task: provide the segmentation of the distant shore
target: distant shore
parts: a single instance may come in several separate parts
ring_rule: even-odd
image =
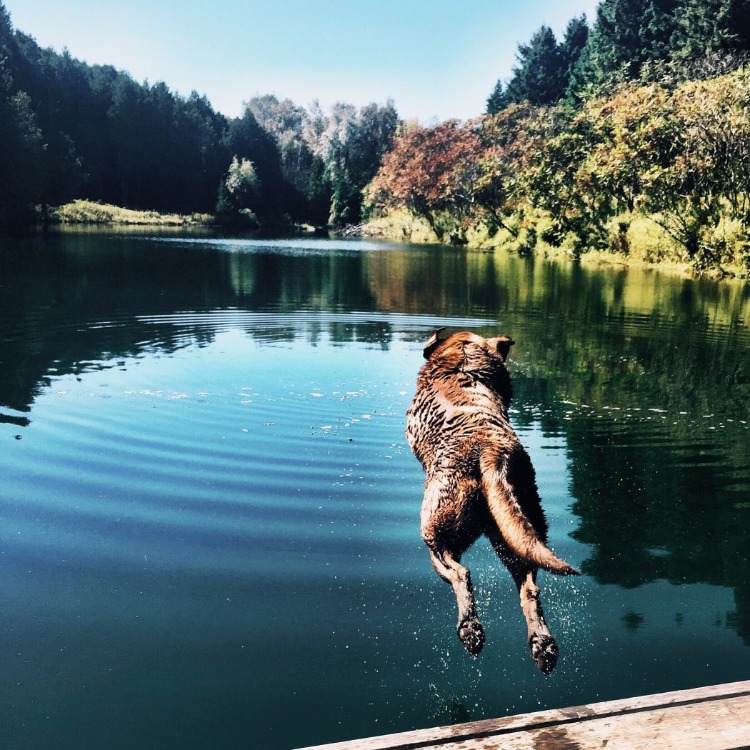
[[[131,209],[84,199],[78,199],[62,205],[49,208],[45,216],[39,215],[39,223],[48,226],[89,228],[104,227],[181,229],[221,229],[232,233],[237,232],[265,235],[290,234],[327,234],[327,229],[306,224],[279,223],[268,226],[264,225],[260,226],[252,215],[248,217],[241,213],[238,217],[224,218],[212,214],[195,212],[188,214],[166,213],[150,210]]]
[[[47,215],[47,221],[52,224],[69,225],[114,225],[137,226],[195,226],[208,227],[217,225],[215,217],[211,214],[197,213],[187,214],[161,213],[154,211],[129,209],[113,205],[86,200],[74,200],[74,201],[52,208]]]

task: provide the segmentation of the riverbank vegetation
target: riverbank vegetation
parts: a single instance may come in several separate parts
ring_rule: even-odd
[[[510,105],[498,113],[463,125],[454,122],[427,129],[417,127],[402,130],[367,192],[372,214],[402,223],[406,212],[423,220],[421,232],[428,228],[437,241],[508,246],[521,251],[563,248],[577,255],[587,251],[606,251],[647,261],[686,261],[698,269],[725,267],[750,269],[750,117],[750,72],[744,68],[720,77],[668,86],[663,83],[621,85],[613,96],[589,100],[577,111],[562,106],[539,108],[526,103]]]
[[[50,211],[48,219],[52,223],[68,225],[120,225],[177,226],[208,226],[214,224],[214,217],[210,214],[195,213],[191,214],[171,214],[152,211],[127,209],[117,206],[78,199],[54,208]]]

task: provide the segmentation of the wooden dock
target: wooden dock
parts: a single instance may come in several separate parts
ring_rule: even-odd
[[[587,750],[594,747],[610,750],[737,750],[750,747],[750,680],[559,709],[535,712],[496,719],[414,731],[311,747],[304,750]]]

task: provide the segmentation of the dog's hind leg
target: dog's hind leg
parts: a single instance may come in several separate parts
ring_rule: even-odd
[[[490,539],[498,555],[511,574],[518,589],[521,609],[527,624],[527,642],[531,657],[539,669],[546,675],[551,673],[555,667],[558,659],[558,648],[554,638],[550,632],[545,619],[540,596],[540,589],[536,582],[538,568],[527,563],[510,554],[498,533],[489,533]]]
[[[531,656],[538,668],[545,674],[550,674],[555,667],[558,659],[558,648],[554,638],[550,632],[545,620],[540,597],[540,590],[536,582],[537,569],[527,569],[511,570],[519,592],[521,608],[527,623],[528,637],[528,645]]]
[[[458,610],[457,633],[467,651],[472,655],[478,655],[483,647],[485,639],[483,628],[477,617],[470,572],[448,551],[429,547],[431,562],[438,575],[452,586],[456,599]]]
[[[421,529],[422,537],[429,550],[432,565],[439,576],[453,587],[458,609],[457,633],[467,651],[476,656],[484,646],[484,631],[477,617],[470,572],[466,567],[460,564],[461,553],[476,539],[482,527],[472,515],[472,504],[477,487],[476,483],[435,476],[426,486],[422,508]]]

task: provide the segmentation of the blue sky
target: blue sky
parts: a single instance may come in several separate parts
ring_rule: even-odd
[[[597,0],[540,0],[522,3],[505,0],[270,0],[216,0],[209,2],[166,0],[65,0],[4,0],[16,27],[34,36],[41,45],[69,49],[72,55],[91,63],[109,63],[130,72],[137,80],[162,81],[183,94],[195,89],[207,95],[216,108],[228,115],[238,115],[244,101],[260,93],[272,93],[305,104],[316,98],[326,105],[342,99],[359,105],[392,97],[402,117],[428,121],[452,117],[465,118],[479,114],[496,79],[510,74],[517,43],[525,41],[544,22],[560,34],[570,17],[585,12],[592,20]]]

